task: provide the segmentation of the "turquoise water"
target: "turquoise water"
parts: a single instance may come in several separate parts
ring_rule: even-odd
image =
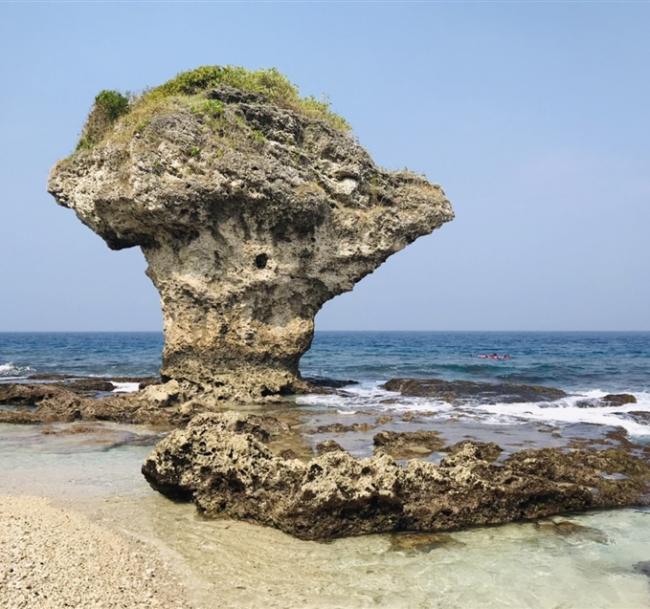
[[[198,609],[481,609],[644,609],[650,605],[650,581],[640,568],[650,557],[650,511],[643,509],[629,509],[553,518],[564,525],[556,528],[547,521],[467,530],[437,537],[432,543],[425,535],[420,546],[400,546],[398,536],[378,535],[341,539],[326,543],[300,541],[272,529],[229,520],[204,520],[191,504],[173,503],[149,488],[139,471],[150,447],[121,443],[125,436],[148,433],[143,429],[129,426],[98,423],[86,434],[81,424],[48,427],[0,425],[0,459],[3,464],[0,495],[28,494],[48,497],[58,505],[82,512],[105,527],[126,533],[157,548],[184,582]]]

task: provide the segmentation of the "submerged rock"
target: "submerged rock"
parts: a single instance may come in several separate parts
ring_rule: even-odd
[[[645,425],[650,424],[650,411],[630,411],[626,412],[620,412],[614,413],[625,418],[628,418],[640,424],[644,424]]]
[[[394,531],[440,531],[545,517],[569,511],[647,504],[650,465],[623,449],[565,451],[560,449],[525,450],[493,464],[500,450],[496,445],[467,441],[455,445],[439,465],[414,459],[402,467],[384,453],[360,460],[343,451],[329,452],[304,462],[276,457],[252,430],[248,415],[232,412],[221,414],[197,415],[184,430],[176,430],[161,441],[143,465],[143,473],[152,486],[169,497],[194,501],[201,512],[210,517],[229,517],[272,526],[303,539],[315,539]],[[602,473],[620,474],[624,477],[605,478]]]
[[[464,545],[450,535],[442,533],[423,533],[402,532],[390,535],[390,550],[404,552],[410,554],[417,554],[428,553],[436,549],[447,546],[460,546]]]
[[[373,439],[373,443],[376,448],[391,455],[392,457],[402,459],[411,457],[424,456],[428,455],[435,451],[439,451],[445,446],[445,442],[436,431],[424,431],[401,432],[389,431],[382,431],[376,434]]]
[[[103,107],[106,97],[98,96],[77,152],[52,168],[48,188],[59,204],[74,210],[82,222],[102,237],[112,250],[140,246],[148,263],[147,273],[161,295],[165,340],[161,374],[222,398],[249,400],[303,390],[308,386],[299,377],[298,360],[311,344],[316,313],[326,301],[350,289],[394,253],[453,218],[452,208],[441,188],[408,171],[390,172],[379,168],[346,129],[345,122],[314,100],[301,100],[291,84],[274,70],[250,73],[237,68],[206,67],[186,73],[127,104],[119,103],[115,117]]]
[[[575,539],[581,541],[590,541],[602,544],[609,544],[609,537],[601,530],[597,528],[586,526],[567,520],[553,521],[552,520],[535,523],[535,527],[538,531],[549,533],[563,537]]]
[[[560,389],[542,386],[505,383],[494,383],[467,381],[449,381],[433,379],[396,378],[388,381],[383,386],[385,390],[399,392],[404,396],[415,397],[428,397],[452,403],[474,400],[484,403],[503,403],[553,401],[566,397],[566,393]]]
[[[349,424],[345,424],[338,422],[321,425],[313,429],[307,430],[306,433],[311,434],[336,433],[363,432],[369,431],[377,427],[377,423],[361,422],[356,422]]]
[[[324,441],[317,444],[315,448],[318,455],[320,455],[331,452],[344,451],[344,449],[337,441],[330,439]]]
[[[650,560],[646,561],[642,561],[638,562],[633,565],[633,571],[643,575],[650,579]]]

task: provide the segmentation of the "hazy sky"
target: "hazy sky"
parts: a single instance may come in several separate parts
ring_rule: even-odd
[[[68,210],[58,207],[45,190],[50,165],[71,152],[95,94],[103,88],[137,91],[202,64],[238,64],[252,68],[276,66],[308,94],[328,93],[335,110],[346,116],[377,162],[389,168],[410,167],[442,185],[454,206],[457,219],[394,257],[350,292],[328,303],[317,319],[318,329],[650,329],[650,5],[617,3],[531,4],[441,4],[373,3],[183,4],[0,4],[0,330],[158,330],[161,325],[157,294],[144,274],[145,263],[139,250],[112,252]]]

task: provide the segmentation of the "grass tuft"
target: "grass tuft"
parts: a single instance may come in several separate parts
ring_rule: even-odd
[[[93,107],[89,115],[76,149],[90,148],[95,144],[100,141],[118,119],[129,111],[129,101],[128,97],[116,91],[110,90],[102,90],[95,98]]]

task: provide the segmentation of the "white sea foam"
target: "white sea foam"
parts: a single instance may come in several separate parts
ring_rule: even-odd
[[[18,366],[11,362],[0,364],[0,377],[4,379],[21,378],[34,371],[33,369],[28,366]]]
[[[380,387],[381,382],[364,382],[357,385],[352,385],[343,388],[341,393],[325,394],[309,394],[295,398],[298,404],[305,405],[326,406],[337,410],[338,414],[353,414],[371,409],[375,410],[383,408],[400,411],[418,410],[442,413],[449,412],[454,409],[449,403],[429,398],[404,397],[400,393],[385,390]]]
[[[515,420],[532,420],[553,423],[583,423],[622,427],[632,436],[650,436],[650,425],[636,422],[631,418],[627,418],[624,413],[635,411],[640,412],[650,412],[650,393],[644,392],[634,393],[638,403],[627,404],[622,406],[605,406],[581,407],[577,405],[580,401],[602,398],[606,393],[597,389],[582,394],[572,396],[553,402],[536,402],[504,404],[477,404],[472,409],[494,415],[494,421],[500,420],[505,423]]]
[[[650,412],[650,392],[633,392],[638,402],[621,406],[605,406],[579,407],[578,402],[596,400],[605,396],[607,392],[599,390],[586,391],[554,402],[528,402],[485,404],[471,403],[460,406],[455,406],[443,401],[422,397],[405,397],[398,393],[381,389],[378,383],[364,383],[344,388],[344,393],[324,395],[315,394],[297,397],[298,404],[329,407],[334,409],[340,414],[352,414],[366,410],[384,409],[394,411],[406,411],[415,410],[433,412],[440,418],[459,417],[468,418],[492,425],[509,425],[531,421],[566,424],[587,423],[624,428],[630,435],[639,437],[650,436],[650,424],[640,423],[624,415],[629,412]]]
[[[139,382],[119,382],[111,381],[114,386],[113,393],[130,393],[135,392],[139,390]]]

